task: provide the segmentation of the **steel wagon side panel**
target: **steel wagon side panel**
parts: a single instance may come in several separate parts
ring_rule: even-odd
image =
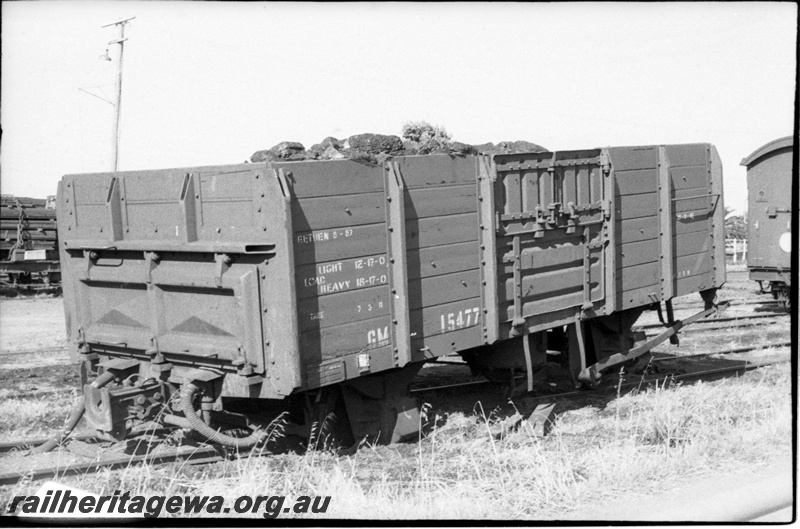
[[[293,235],[301,351],[306,388],[325,385],[400,366],[408,362],[473,347],[482,343],[476,176],[475,157],[434,156],[398,157],[382,166],[346,161],[306,162],[273,165],[286,173],[292,192]]]
[[[392,368],[388,330],[390,323],[386,241],[385,200],[381,167],[347,160],[330,161],[273,163],[271,168],[285,175],[291,195],[293,232],[289,240],[293,250],[295,271],[281,280],[294,283],[298,299],[296,311],[299,333],[299,359],[303,376],[302,387],[309,388],[335,383],[367,373]],[[362,354],[369,358],[368,370],[359,370],[357,357]]]
[[[483,343],[483,304],[481,298],[481,287],[477,185],[477,163],[474,157],[452,157],[445,155],[405,157],[398,159],[396,168],[405,185],[404,200],[405,249],[410,342],[410,360],[419,360],[477,346]]]

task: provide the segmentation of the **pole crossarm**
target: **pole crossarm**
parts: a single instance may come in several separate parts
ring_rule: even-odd
[[[124,24],[136,18],[135,15],[134,17],[130,17],[125,19],[123,19],[101,26],[102,28],[111,27],[109,26]]]

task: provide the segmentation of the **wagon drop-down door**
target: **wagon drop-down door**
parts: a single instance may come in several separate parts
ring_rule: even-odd
[[[515,328],[526,324],[529,331],[572,319],[578,314],[582,317],[603,314],[605,307],[605,253],[611,207],[607,195],[608,164],[600,150],[554,153],[495,155],[496,175],[495,198],[500,287],[499,292],[501,337]]]

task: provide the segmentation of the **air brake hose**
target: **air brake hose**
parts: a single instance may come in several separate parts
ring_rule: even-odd
[[[66,437],[70,435],[81,419],[85,411],[85,401],[83,397],[73,410],[65,425],[64,429],[58,434],[43,444],[36,447],[30,450],[29,454],[36,454],[49,452],[62,443]],[[112,372],[106,371],[96,379],[91,385],[95,388],[99,389],[106,385],[115,379],[115,375]]]
[[[193,384],[189,383],[184,385],[181,390],[181,409],[191,428],[209,440],[220,444],[226,446],[242,449],[248,449],[253,447],[268,434],[263,430],[256,430],[250,436],[242,438],[233,437],[222,433],[215,430],[208,425],[198,416],[193,403],[193,397],[199,388]]]

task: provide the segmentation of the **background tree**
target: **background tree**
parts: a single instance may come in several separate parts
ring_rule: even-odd
[[[726,239],[747,239],[747,230],[746,211],[744,215],[738,215],[734,214],[732,209],[726,206],[725,211],[725,235]]]

